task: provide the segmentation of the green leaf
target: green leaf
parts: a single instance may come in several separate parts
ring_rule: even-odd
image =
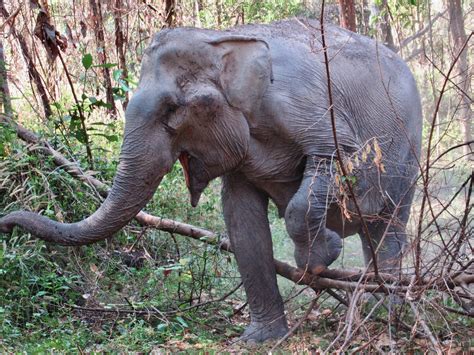
[[[89,53],[88,53],[84,55],[82,59],[82,63],[84,67],[86,70],[88,69],[92,66],[93,60],[92,55]]]
[[[76,130],[74,135],[79,142],[85,144],[86,140],[86,136],[83,130]]]
[[[127,85],[126,84],[123,80],[121,83],[120,81],[120,86],[122,90],[126,92],[131,91],[130,87]]]
[[[189,326],[182,317],[178,316],[177,318],[176,316],[176,320],[185,328],[188,328]]]
[[[62,105],[61,103],[57,102],[53,102],[52,105],[53,106],[59,110],[61,110],[63,106]]]
[[[167,324],[163,323],[162,323],[157,326],[157,330],[160,332],[164,331],[168,326]]]
[[[117,69],[113,71],[113,77],[115,81],[119,81],[121,78],[123,71],[121,69]]]
[[[106,141],[113,142],[117,142],[118,140],[118,136],[116,135],[110,135],[99,133],[94,133],[93,136],[99,136],[103,137],[108,140]]]

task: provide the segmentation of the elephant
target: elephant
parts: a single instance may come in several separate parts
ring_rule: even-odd
[[[421,104],[415,81],[406,64],[392,51],[376,41],[333,25],[325,25],[328,61],[324,60],[320,24],[317,20],[293,19],[269,24],[244,25],[222,31],[192,28],[164,29],[157,33],[144,53],[138,86],[126,109],[126,119],[118,169],[109,195],[92,216],[76,223],[64,224],[30,212],[14,211],[0,219],[0,232],[9,233],[16,226],[44,240],[64,245],[85,245],[108,238],[125,226],[149,201],[163,178],[179,159],[183,166],[193,206],[197,204],[201,193],[211,180],[221,177],[224,220],[248,300],[251,321],[241,338],[259,342],[284,336],[288,330],[283,301],[277,285],[268,215],[270,200],[275,205],[295,246],[294,254],[297,266],[313,274],[320,274],[340,255],[343,237],[359,234],[366,265],[390,272],[398,272],[407,240],[406,231],[419,163],[422,122]]]

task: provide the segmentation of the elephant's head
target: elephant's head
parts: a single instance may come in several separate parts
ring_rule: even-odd
[[[17,225],[43,239],[66,245],[78,245],[87,244],[107,238],[119,230],[141,210],[153,195],[162,179],[179,157],[183,165],[192,197],[192,204],[196,204],[200,194],[209,180],[239,167],[247,153],[250,137],[249,128],[253,119],[252,113],[259,104],[271,80],[271,62],[267,43],[259,39],[192,29],[177,29],[163,31],[156,35],[143,58],[139,85],[127,108],[124,137],[118,170],[108,197],[94,214],[82,221],[70,224],[61,224],[29,212],[14,212],[0,219],[0,232],[9,232]]]

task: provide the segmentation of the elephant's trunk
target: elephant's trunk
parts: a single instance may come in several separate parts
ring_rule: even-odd
[[[107,198],[95,213],[80,222],[68,224],[59,223],[37,214],[24,211],[14,212],[0,219],[0,232],[10,233],[14,226],[18,226],[41,239],[58,244],[73,246],[90,244],[108,238],[125,226],[145,205],[151,198],[163,176],[136,177],[133,167],[128,167],[126,162],[121,162],[112,188]]]
[[[164,175],[171,169],[174,159],[169,148],[169,140],[164,136],[146,127],[137,130],[137,123],[128,124],[127,122],[119,167],[112,187],[106,199],[95,213],[80,222],[68,224],[55,222],[45,217],[29,212],[22,211],[14,212],[0,219],[0,233],[11,233],[12,229],[17,226],[41,239],[58,244],[74,246],[90,244],[108,238],[125,226],[146,204],[152,197]],[[156,135],[144,138],[144,132]]]
[[[44,240],[63,245],[81,245],[90,244],[108,238],[125,226],[146,204],[152,197],[163,177],[171,168],[174,162],[179,157],[173,151],[170,137],[165,129],[157,124],[155,118],[161,107],[157,104],[159,96],[148,91],[138,90],[128,105],[126,115],[126,123],[119,167],[112,187],[106,199],[95,213],[80,222],[68,224],[59,223],[42,216],[29,212],[14,212],[0,219],[0,233],[10,233],[15,226],[19,226],[24,230]]]

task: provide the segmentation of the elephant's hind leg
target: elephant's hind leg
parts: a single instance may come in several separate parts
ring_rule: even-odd
[[[222,200],[223,204],[224,216],[232,247],[235,254],[239,270],[244,286],[250,310],[251,322],[241,339],[260,342],[270,339],[283,337],[288,329],[282,299],[278,289],[274,264],[271,235],[267,214],[268,202],[267,196],[248,182],[242,175],[225,175]]]
[[[378,270],[382,272],[395,273],[400,272],[402,254],[407,241],[405,226],[394,222],[396,224],[388,226],[388,224],[382,221],[368,223],[368,228],[374,249],[375,247]],[[366,266],[373,268],[372,259],[372,253],[368,239],[364,232],[361,232],[360,235],[365,262]]]
[[[299,268],[306,269],[314,274],[318,274],[329,266],[340,254],[342,247],[341,237],[337,233],[326,226],[326,217],[328,206],[331,204],[333,197],[330,186],[331,182],[326,163],[316,158],[308,157],[305,172],[300,187],[288,204],[285,214],[285,220],[288,233],[295,244],[295,260]]]
[[[401,265],[403,253],[407,243],[406,226],[409,218],[411,205],[414,193],[414,190],[411,186],[403,197],[395,214],[393,210],[388,213],[383,214],[378,220],[371,222],[367,224],[372,244],[376,250],[377,266],[380,271],[391,273],[397,273],[401,272]],[[372,260],[372,254],[367,237],[361,228],[360,235],[364,257],[366,266],[370,264]]]

